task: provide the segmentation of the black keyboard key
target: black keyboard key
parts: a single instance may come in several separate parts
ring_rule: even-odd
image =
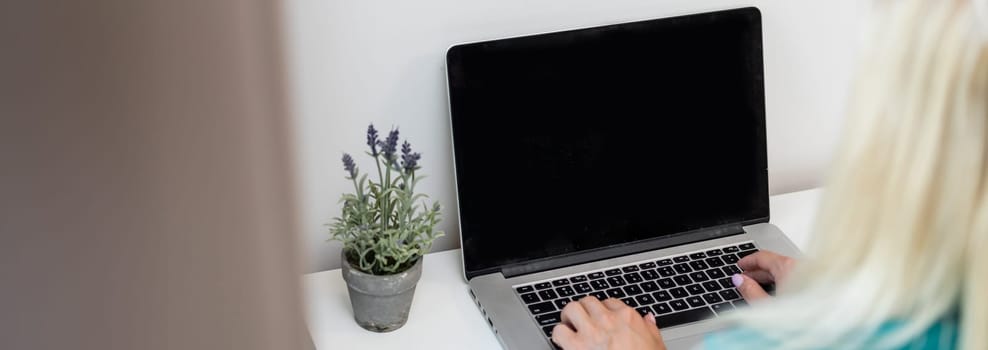
[[[565,279],[560,279],[552,281],[552,283],[553,285],[558,287],[559,286],[567,285],[570,283],[569,280],[564,278]]]
[[[687,264],[683,263],[672,266],[677,273],[682,274],[692,272],[692,270]]]
[[[756,250],[752,250],[742,251],[738,253],[737,254],[739,258],[743,258],[748,255],[752,254],[758,251],[757,248]]]
[[[637,295],[643,293],[642,289],[637,285],[628,285],[623,288],[623,289],[627,295],[632,296]]]
[[[640,285],[642,289],[646,292],[653,292],[659,290],[660,288],[656,283],[652,281],[648,281],[648,282],[643,283]]]
[[[689,261],[690,260],[688,256],[678,256],[673,258],[673,261],[677,263],[684,263]]]
[[[699,253],[693,253],[689,255],[690,259],[694,260],[703,259],[707,257],[705,253],[701,252],[697,252]]]
[[[570,299],[573,301],[578,301],[583,298],[587,296],[586,294],[581,294],[574,296]]]
[[[719,257],[713,257],[705,260],[706,263],[712,268],[720,267],[725,265],[724,261]]]
[[[725,300],[732,300],[739,299],[742,297],[733,289],[726,289],[719,292],[718,292],[721,297]]]
[[[550,300],[558,298],[558,295],[553,290],[549,289],[547,290],[543,290],[538,292],[538,293],[542,300]]]
[[[741,250],[739,248],[735,246],[730,246],[732,247],[727,247],[723,248],[723,251],[725,254],[730,253],[736,253]]]
[[[657,267],[655,263],[653,262],[649,262],[645,263],[639,264],[639,267],[644,270],[647,269],[653,269]]]
[[[588,278],[593,279],[598,279],[603,278],[605,277],[604,273],[600,272],[595,272],[587,275]]]
[[[689,308],[688,304],[682,299],[678,299],[676,300],[670,301],[669,304],[671,308],[677,311],[684,310]]]
[[[720,269],[712,269],[706,271],[707,275],[712,279],[716,279],[723,278],[726,276],[724,272]]]
[[[689,275],[692,280],[696,282],[701,282],[709,280],[709,279],[705,273],[701,271],[697,271],[690,274]]]
[[[549,325],[556,324],[561,322],[561,312],[552,312],[536,316],[535,318],[539,324],[539,325],[544,326]]]
[[[617,287],[622,286],[626,284],[624,280],[621,276],[611,276],[613,277],[608,277],[607,280],[608,284],[612,287]]]
[[[728,276],[732,276],[736,274],[743,272],[737,266],[733,265],[729,265],[721,268],[722,271]]]
[[[665,328],[690,323],[695,322],[714,317],[714,313],[707,307],[664,315],[656,317],[656,323],[659,328]]]
[[[621,301],[623,302],[627,305],[631,307],[637,307],[638,305],[634,298],[630,297],[625,297],[627,298],[622,298]]]
[[[656,270],[662,277],[669,277],[675,275],[676,273],[673,268],[669,266],[665,266],[660,268]]]
[[[526,304],[529,304],[540,301],[539,297],[534,293],[525,293],[527,294],[522,294],[521,297]]]
[[[741,299],[737,300],[732,301],[733,305],[737,308],[741,308],[749,306],[748,305],[748,304],[745,300]]]
[[[674,263],[672,259],[661,259],[656,262],[658,266],[669,266],[673,264]]]
[[[517,287],[516,290],[520,294],[532,292],[534,290],[532,286],[523,286],[521,287]]]
[[[709,268],[707,264],[702,260],[698,260],[696,261],[692,261],[688,264],[695,270],[705,270]]]
[[[551,338],[552,334],[552,330],[554,329],[555,325],[549,325],[551,326],[546,326],[542,328],[547,337]]]
[[[609,288],[609,286],[605,280],[591,280],[590,285],[596,290],[601,290]]]
[[[647,294],[643,294],[635,297],[635,299],[639,304],[640,305],[650,305],[656,302],[655,301],[654,299],[651,295]]]
[[[671,289],[670,288],[669,293],[675,298],[683,298],[689,296],[689,295],[683,287],[679,287]]]
[[[645,270],[641,272],[641,276],[646,280],[653,280],[659,278],[659,274],[654,270]]]
[[[714,292],[719,290],[722,289],[720,284],[718,282],[713,281],[709,281],[702,283],[702,285],[708,292]]]
[[[587,283],[580,283],[573,285],[574,290],[579,293],[588,293],[593,290],[591,286]]]
[[[622,298],[626,297],[626,294],[619,288],[614,288],[606,291],[608,297],[615,298]]]
[[[608,298],[608,295],[603,291],[596,291],[588,294],[590,295],[597,298],[599,300],[604,300]]]
[[[719,249],[712,249],[714,250],[709,250],[705,253],[709,256],[718,256],[723,254],[723,252]]]
[[[624,279],[629,283],[638,283],[643,281],[643,279],[640,274],[636,272],[632,272],[624,275]]]
[[[686,275],[678,275],[673,278],[677,285],[681,286],[685,286],[693,283],[693,281]]]
[[[719,303],[724,300],[718,295],[719,294],[713,293],[703,294],[703,299],[708,303],[710,304]]]
[[[756,248],[754,244],[752,243],[745,243],[738,246],[742,251],[747,250],[752,250]]]
[[[775,295],[776,285],[775,283],[769,283],[765,284],[760,284],[761,287],[769,294],[774,296]]]
[[[730,277],[726,277],[728,278],[723,278],[718,280],[719,284],[724,288],[733,288],[734,286],[732,281]]]
[[[533,314],[539,314],[557,310],[551,302],[544,302],[528,305],[529,310]]]
[[[725,303],[720,303],[711,305],[711,307],[717,314],[721,314],[728,311],[734,310],[736,308],[729,302],[723,302]]]
[[[730,264],[735,264],[737,263],[739,259],[737,255],[733,254],[726,254],[720,257],[722,258],[722,259],[725,263]]]
[[[622,271],[626,273],[635,272],[639,271],[639,270],[638,266],[637,266],[631,265],[633,266],[626,266],[622,268]]]
[[[669,291],[662,290],[664,291],[660,291],[654,292],[652,294],[653,298],[657,301],[667,301],[672,299],[672,298],[668,292]]]
[[[705,293],[704,289],[701,285],[697,284],[693,284],[686,287],[686,289],[689,293],[691,295],[696,295]]]
[[[587,276],[575,276],[570,278],[570,281],[574,283],[584,282],[588,280]]]
[[[636,308],[636,311],[642,316],[644,316],[650,312],[651,312],[651,309],[650,308],[646,306],[644,306]]]
[[[553,287],[552,286],[550,282],[542,282],[544,283],[539,283],[534,285],[536,289],[540,290],[545,289]]]
[[[558,299],[554,301],[553,302],[556,307],[560,310],[562,310],[565,306],[567,304],[572,300],[565,298],[562,299]]]
[[[658,303],[660,304],[653,305],[652,308],[656,315],[664,314],[672,312],[672,310],[670,306],[666,303]]]
[[[657,281],[660,287],[664,289],[667,289],[672,288],[676,286],[672,278],[664,278]]]
[[[697,307],[702,306],[706,304],[702,297],[693,296],[686,299],[687,303],[692,307]]]
[[[556,288],[557,293],[562,297],[568,297],[572,296],[576,294],[572,287],[568,286],[564,286],[562,287]]]
[[[605,273],[608,276],[614,276],[619,275],[622,273],[620,269],[609,269],[611,270],[606,270]]]

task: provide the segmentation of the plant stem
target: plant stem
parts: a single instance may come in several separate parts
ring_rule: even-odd
[[[379,174],[379,184],[383,184],[383,178],[380,166],[379,155],[378,156],[374,156],[378,174]]]
[[[352,182],[353,182],[358,199],[358,201],[363,201],[363,194],[358,185],[356,178],[351,178]]]
[[[384,233],[388,226],[388,219],[390,216],[390,211],[389,204],[391,195],[386,191],[391,188],[391,172],[390,159],[386,159],[385,184],[383,193],[386,193],[384,200],[381,206],[382,210],[382,227],[381,232]]]
[[[379,176],[379,185],[383,185],[384,183],[384,178],[381,171],[379,155],[375,155],[374,158],[375,158],[375,162]],[[376,205],[377,204],[379,208],[381,207],[380,198],[378,196]],[[378,194],[380,195],[383,188],[379,188]],[[383,229],[383,224],[382,226],[382,231]]]
[[[409,221],[408,212],[408,202],[410,199],[410,189],[411,185],[408,181],[409,177],[406,172],[401,172],[401,176],[404,189],[401,193],[401,201],[399,202],[400,208],[396,216],[398,228],[406,227]],[[401,241],[405,242],[408,233],[404,229],[400,232],[404,232],[404,236],[401,236]]]
[[[410,170],[410,174],[406,176],[406,197],[408,201],[406,211],[406,222],[411,221],[412,214],[415,203],[411,201],[414,195],[415,175],[414,169]],[[408,178],[410,178],[412,182],[408,182]],[[407,243],[407,236],[406,241]]]

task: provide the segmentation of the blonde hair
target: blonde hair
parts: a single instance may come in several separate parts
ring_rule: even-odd
[[[779,297],[738,314],[735,320],[786,348],[846,347],[881,347],[901,346],[957,311],[960,349],[988,349],[988,162],[988,54],[984,0],[904,0],[878,3],[884,7],[853,90],[842,143],[822,202],[813,239],[806,256],[780,287]],[[902,326],[875,339],[867,339],[892,319]]]

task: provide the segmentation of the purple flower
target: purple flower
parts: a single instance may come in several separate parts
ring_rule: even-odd
[[[389,134],[385,141],[378,141],[378,143],[381,148],[381,154],[385,157],[385,162],[389,165],[394,164],[396,160],[396,153],[399,135],[398,129],[393,129]]]
[[[371,155],[377,158],[378,154],[377,145],[379,141],[378,138],[378,131],[374,128],[373,124],[369,124],[367,131],[367,143],[371,150]]]
[[[417,169],[417,162],[421,157],[420,153],[412,153],[411,144],[407,141],[405,141],[402,146],[401,167],[404,171],[409,174],[413,171]],[[400,172],[402,169],[399,169]]]
[[[421,157],[421,153],[410,153],[412,154],[402,155],[402,166],[405,172],[409,174],[418,169],[417,163]]]
[[[344,153],[342,160],[344,165],[344,169],[348,172],[351,178],[356,178],[357,172],[356,166],[352,158],[349,154]]]

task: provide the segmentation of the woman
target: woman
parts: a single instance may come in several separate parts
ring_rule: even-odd
[[[988,350],[988,172],[988,3],[984,0],[906,0],[881,2],[883,13],[853,92],[842,145],[820,211],[815,235],[805,259],[799,262],[765,251],[740,260],[744,273],[732,278],[753,307],[718,320],[731,323],[730,330],[708,336],[703,347],[713,349],[951,348]],[[588,299],[567,305],[563,312],[563,323],[555,328],[552,339],[564,349],[665,349],[651,314],[642,318],[618,301]],[[779,282],[778,297],[769,299],[754,280]]]

